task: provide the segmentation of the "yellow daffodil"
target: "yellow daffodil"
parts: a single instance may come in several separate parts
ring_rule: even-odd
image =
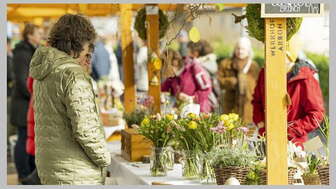
[[[230,113],[228,116],[230,120],[231,119],[233,121],[237,121],[239,119],[239,115],[234,113]]]
[[[229,116],[227,114],[223,114],[220,116],[220,120],[224,122],[227,122],[229,120]]]
[[[190,121],[188,125],[189,129],[196,129],[197,127],[197,123],[194,121]]]
[[[174,119],[174,115],[172,114],[168,114],[167,113],[166,118],[170,121]]]
[[[196,119],[197,115],[196,117],[196,114],[192,113],[190,113],[189,112],[188,117],[192,119]]]
[[[228,131],[229,130],[232,130],[235,126],[233,123],[229,123],[227,126]]]
[[[146,119],[145,117],[141,123],[141,125],[148,125],[150,121],[146,116]]]

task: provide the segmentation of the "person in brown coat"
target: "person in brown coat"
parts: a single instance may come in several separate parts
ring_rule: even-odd
[[[251,41],[247,38],[244,37],[240,38],[235,47],[233,55],[230,59],[225,59],[220,62],[219,68],[217,73],[217,77],[223,92],[221,99],[221,104],[223,113],[229,113],[233,112],[238,114],[242,117],[243,121],[247,124],[253,123],[252,117],[253,115],[253,110],[251,102],[252,101],[252,97],[260,69],[257,63],[253,62],[253,55]]]

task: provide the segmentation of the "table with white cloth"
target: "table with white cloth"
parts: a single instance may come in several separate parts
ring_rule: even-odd
[[[120,185],[151,185],[154,183],[166,184],[171,185],[200,185],[200,183],[197,179],[195,180],[189,180],[182,177],[182,168],[181,164],[175,164],[173,170],[167,172],[167,176],[161,177],[154,177],[150,176],[150,164],[148,163],[145,164],[141,162],[130,162],[124,159],[121,155],[121,141],[115,141],[108,143],[108,147],[111,152],[112,156],[112,160],[111,165],[107,168],[111,175],[109,179],[113,180],[113,184]]]

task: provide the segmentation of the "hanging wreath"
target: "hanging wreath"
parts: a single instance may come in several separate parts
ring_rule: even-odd
[[[146,20],[146,10],[145,8],[141,8],[143,9],[139,10],[136,16],[135,21],[134,27],[137,31],[141,39],[146,40],[147,38],[147,31],[145,22]],[[159,38],[160,38],[164,37],[168,28],[169,24],[167,16],[164,13],[160,8],[159,11]]]
[[[255,38],[260,41],[263,42],[265,41],[265,29],[264,31],[265,25],[265,19],[261,17],[261,5],[259,4],[249,4],[246,8],[246,19],[247,17],[248,24],[247,28],[250,36]],[[297,33],[300,28],[303,19],[301,18],[287,18],[287,41],[291,39],[292,36],[296,33]]]

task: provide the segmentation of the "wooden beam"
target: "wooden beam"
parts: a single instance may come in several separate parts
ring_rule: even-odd
[[[132,35],[131,31],[132,15],[132,5],[130,4],[121,4],[120,9],[121,7],[121,16],[120,14],[121,22],[121,30],[122,54],[122,58],[124,69],[124,82],[125,88],[124,95],[124,99],[125,113],[129,113],[134,111],[136,106],[136,100],[135,96],[136,92],[134,74],[133,51]]]
[[[285,60],[286,44],[286,18],[267,18],[265,21],[265,45],[266,62],[265,66],[266,100],[266,122],[267,158],[267,185],[287,185],[288,183],[287,146],[287,105],[286,100],[287,88],[286,73],[287,73]]]
[[[146,5],[146,9],[147,33],[147,40],[149,57],[148,61],[149,61],[148,65],[148,69],[149,91],[149,96],[152,96],[154,100],[154,112],[156,113],[160,113],[160,103],[161,105],[160,96],[161,89],[160,84],[160,71],[155,71],[154,67],[152,63],[150,63],[151,59],[151,57],[150,59],[152,53],[156,53],[157,56],[159,56],[159,21],[158,6],[156,5]],[[154,77],[156,77],[159,83],[158,85],[154,85],[153,86],[152,81]]]

